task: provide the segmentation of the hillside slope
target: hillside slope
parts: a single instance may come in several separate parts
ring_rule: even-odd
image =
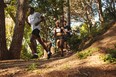
[[[90,46],[92,47],[96,47],[100,49],[98,51],[94,53],[90,56],[85,59],[80,60],[79,58],[78,60],[77,54],[72,54],[74,55],[63,57],[65,58],[58,57],[54,57],[49,60],[39,59],[41,60],[31,60],[27,61],[21,60],[17,60],[7,61],[9,60],[4,61],[0,61],[0,77],[116,77],[116,64],[110,64],[103,62],[104,61],[100,59],[101,52],[105,52],[107,49],[108,48],[114,48],[114,46],[116,43],[116,22],[109,30],[102,35],[97,37],[97,41]],[[35,69],[33,70],[27,71],[28,68]]]

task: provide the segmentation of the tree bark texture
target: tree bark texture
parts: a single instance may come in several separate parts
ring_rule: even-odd
[[[9,59],[19,59],[20,57],[21,50],[22,46],[22,43],[24,31],[25,22],[26,16],[27,4],[27,0],[17,0],[18,5],[17,6],[16,19],[16,24],[15,25],[13,37],[9,51],[10,53],[9,57],[11,58]]]
[[[0,0],[0,60],[7,59],[7,52],[6,39],[5,26],[5,14],[4,9],[5,5],[4,4],[4,0]]]
[[[102,5],[101,0],[98,0],[98,6],[99,18],[102,23],[104,22],[103,14],[102,9]]]

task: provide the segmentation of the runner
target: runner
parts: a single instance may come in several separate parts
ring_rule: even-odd
[[[36,47],[36,46],[35,42],[36,44],[35,40],[39,40],[38,41],[43,47],[46,51],[48,55],[47,59],[49,59],[51,57],[51,53],[47,48],[45,44],[43,42],[39,34],[40,32],[40,23],[43,21],[45,21],[44,18],[40,13],[36,12],[35,11],[33,7],[30,7],[29,9],[29,13],[30,15],[28,17],[28,22],[32,29],[32,32],[30,40],[31,44],[30,42],[30,47],[32,51],[33,57],[31,58],[38,58]]]
[[[64,55],[63,50],[64,39],[63,38],[64,31],[63,33],[63,27],[60,26],[60,21],[58,19],[55,23],[56,27],[55,25],[54,31],[55,31],[54,35],[56,39],[56,44],[58,48],[59,50],[60,48],[61,53],[61,57],[65,56]]]

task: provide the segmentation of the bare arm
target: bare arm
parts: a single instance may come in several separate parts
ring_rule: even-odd
[[[29,18],[27,16],[26,21],[26,22],[31,28],[31,24],[29,22]]]

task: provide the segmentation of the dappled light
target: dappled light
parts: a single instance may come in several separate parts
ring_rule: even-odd
[[[116,12],[116,6],[115,0],[0,0],[0,77],[116,77]]]

